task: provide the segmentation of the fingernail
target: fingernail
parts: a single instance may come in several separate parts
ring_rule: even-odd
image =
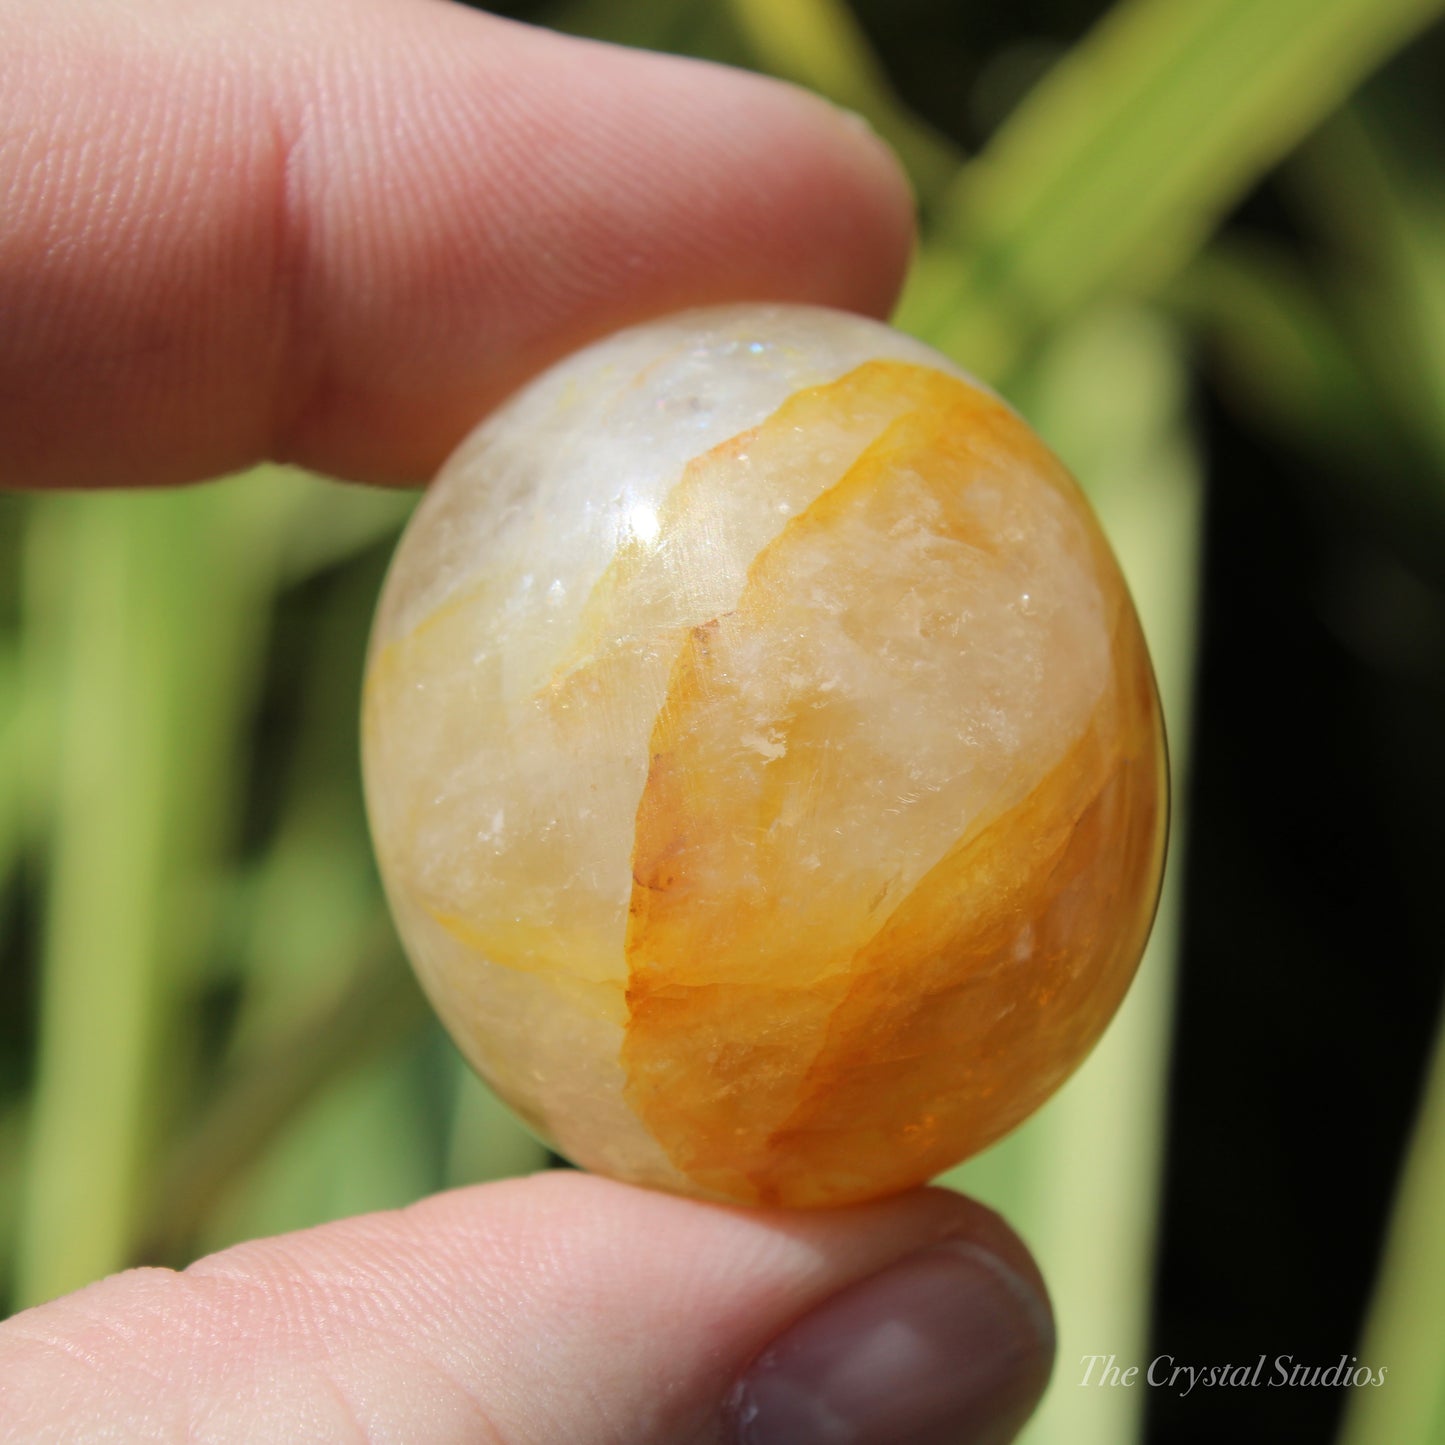
[[[796,1323],[756,1359],[735,1389],[729,1408],[738,1445],[1000,1445],[1014,1437],[1032,1411],[1047,1382],[1055,1343],[1049,1308],[1033,1287],[992,1253],[971,1242],[960,1241],[928,1248],[841,1292]]]

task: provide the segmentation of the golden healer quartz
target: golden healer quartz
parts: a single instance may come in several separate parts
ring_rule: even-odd
[[[374,838],[399,931],[428,993],[474,1067],[538,1134],[579,1164],[619,1178],[719,1199],[802,1207],[854,1202],[917,1185],[999,1137],[1039,1105],[1086,1055],[1122,999],[1147,938],[1161,870],[1167,785],[1158,703],[1140,628],[1116,564],[1075,482],[1010,408],[921,344],[874,322],[808,307],[737,307],[682,314],[615,335],[562,362],[520,393],[464,442],[423,501],[397,552],[376,621],[365,696],[364,761]]]

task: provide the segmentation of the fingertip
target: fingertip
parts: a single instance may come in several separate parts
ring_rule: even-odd
[[[864,228],[859,254],[863,262],[841,279],[840,298],[825,303],[886,320],[895,309],[917,244],[917,196],[911,180],[898,155],[861,113],[837,106],[808,90],[792,87],[801,104],[816,111],[818,128],[846,159]]]

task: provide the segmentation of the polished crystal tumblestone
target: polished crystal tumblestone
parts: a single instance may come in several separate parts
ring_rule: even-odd
[[[554,366],[477,430],[445,467],[400,543],[372,641],[363,730],[368,803],[382,872],[403,939],[427,991],[468,1059],[533,1129],[578,1164],[629,1180],[727,1200],[801,1206],[849,1203],[916,1185],[996,1139],[1042,1102],[1083,1058],[1121,1001],[1146,941],[1162,864],[1166,781],[1159,708],[1140,628],[1114,559],[1074,481],[1012,410],[924,346],[875,322],[814,308],[751,306],[686,313],[615,335]]]

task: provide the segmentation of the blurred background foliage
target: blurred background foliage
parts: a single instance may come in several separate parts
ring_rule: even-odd
[[[1014,1136],[948,1178],[1006,1211],[1041,1256],[1060,1315],[1060,1366],[1030,1442],[1279,1439],[1398,1445],[1445,1441],[1445,1088],[1438,911],[1445,776],[1445,56],[1440,0],[1022,0],[1006,7],[902,0],[541,0],[507,13],[576,33],[752,66],[807,85],[866,116],[903,156],[919,193],[923,239],[900,321],[1003,389],[1080,474],[1121,554],[1154,648],[1170,728],[1177,803],[1170,875],[1145,971],[1105,1042],[1057,1099]],[[0,1307],[19,1308],[134,1261],[180,1262],[232,1240],[407,1201],[436,1188],[544,1167],[549,1159],[463,1069],[413,987],[386,919],[367,844],[354,737],[368,616],[409,498],[270,469],[173,495],[0,496]],[[1358,1361],[1390,1372],[1384,1389],[1171,1391],[1080,1387],[1085,1354],[1141,1363],[1162,1352],[1192,1364]]]

